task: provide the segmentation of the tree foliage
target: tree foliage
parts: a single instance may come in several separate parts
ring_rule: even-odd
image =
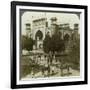
[[[44,51],[47,53],[50,51],[54,53],[56,50],[56,52],[60,52],[64,51],[65,47],[64,42],[61,38],[61,33],[55,33],[51,36],[53,37],[51,37],[48,35],[47,34],[44,40],[43,47],[44,47]]]
[[[52,35],[51,41],[51,45],[50,45],[52,53],[53,52],[56,52],[54,51],[59,52],[60,52],[64,51],[65,47],[64,45],[64,41],[61,39],[59,34],[58,33],[54,33],[56,34]]]
[[[75,40],[72,42],[73,44],[70,54],[70,62],[74,64],[77,68],[80,66],[80,39],[76,39],[78,40]]]
[[[51,42],[51,37],[47,34],[43,42],[43,48],[46,53],[48,53],[49,52],[51,47],[50,48]]]
[[[22,36],[22,49],[24,49],[28,50],[28,51],[33,49],[34,41],[33,39],[26,36]]]

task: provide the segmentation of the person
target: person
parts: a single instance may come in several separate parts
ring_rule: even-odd
[[[70,70],[70,65],[68,63],[67,68],[67,73],[69,76]]]
[[[33,79],[34,77],[34,68],[32,66],[31,75]]]
[[[42,67],[42,75],[44,75],[44,67]]]
[[[61,63],[60,68],[61,72],[61,76],[63,76],[63,63]]]
[[[49,56],[50,64],[52,64],[52,62],[53,56],[51,52],[50,52]]]
[[[49,58],[47,58],[47,64],[51,63],[50,62]]]
[[[50,66],[48,64],[48,78],[50,74]]]

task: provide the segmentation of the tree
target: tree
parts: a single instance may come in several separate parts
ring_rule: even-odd
[[[49,34],[48,33],[45,37],[44,41],[43,42],[43,48],[46,53],[49,53],[50,49],[51,41],[50,43],[51,39],[51,38]]]
[[[73,41],[72,40],[73,45],[71,49],[70,56],[70,62],[74,65],[72,66],[76,69],[80,67],[80,39],[79,38],[77,39]]]
[[[58,33],[54,33],[56,34],[52,35],[51,41],[51,45],[49,46],[51,46],[50,50],[54,53],[56,50],[56,52],[60,52],[64,51],[65,47],[64,42],[61,38],[60,34]]]
[[[22,49],[26,49],[26,45],[27,37],[23,35],[21,39],[21,41]]]
[[[49,51],[53,52],[53,54],[56,52],[60,52],[64,51],[65,47],[64,42],[61,38],[61,33],[56,32],[56,33],[53,34],[51,38],[49,35],[46,35],[45,40],[44,38],[43,48],[44,46],[44,51],[47,53],[51,52]]]
[[[33,49],[34,41],[33,39],[26,36],[22,36],[22,49],[24,49],[28,50],[28,51]]]

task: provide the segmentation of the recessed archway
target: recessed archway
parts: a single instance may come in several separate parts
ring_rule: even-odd
[[[36,41],[38,37],[39,40],[41,40],[43,39],[43,34],[39,29],[36,33],[35,37]]]
[[[67,41],[69,41],[70,37],[70,35],[69,34],[65,34],[64,36],[64,40]]]

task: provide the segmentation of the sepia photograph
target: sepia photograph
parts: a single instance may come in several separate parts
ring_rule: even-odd
[[[67,12],[63,11],[61,12],[47,11],[31,10],[22,10],[24,9],[20,10],[21,20],[21,45],[20,43],[21,50],[20,69],[20,76],[21,80],[23,80],[33,78],[37,78],[54,77],[65,77],[76,76],[80,76],[80,31],[79,33],[80,27],[80,13]]]
[[[86,84],[87,82],[87,6],[74,5],[54,4],[41,3],[25,2],[12,2],[11,5],[11,24],[11,28],[13,31],[11,32],[12,40],[12,44],[11,71],[11,87],[14,88],[38,87],[57,86],[69,85]]]

